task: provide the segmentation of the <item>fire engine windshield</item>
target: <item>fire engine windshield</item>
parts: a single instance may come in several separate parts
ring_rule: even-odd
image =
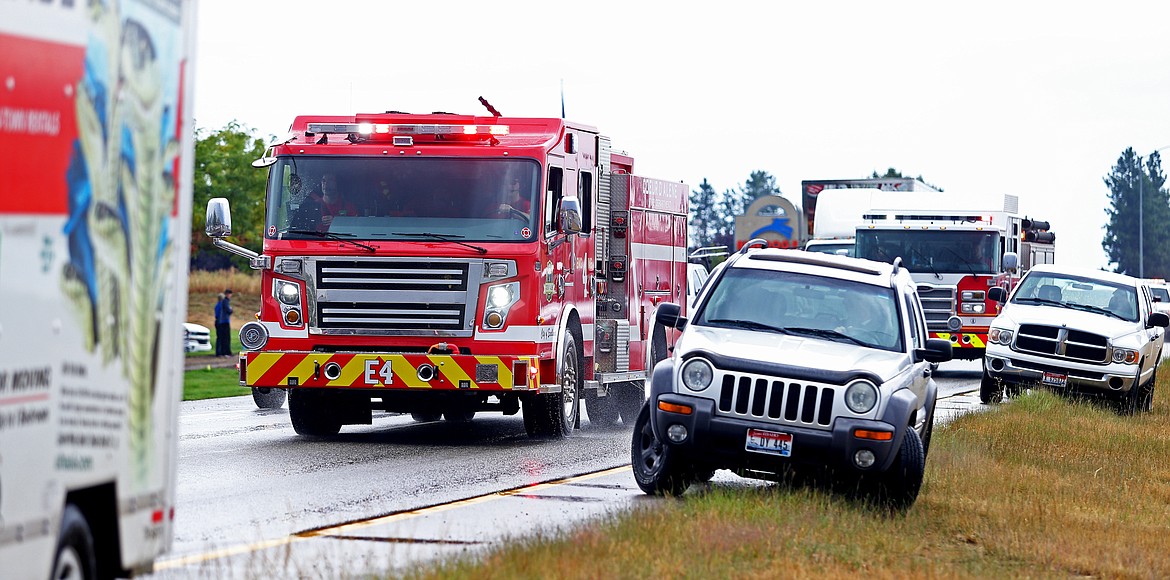
[[[934,273],[991,274],[998,273],[1000,265],[1000,237],[998,232],[942,230],[859,230],[856,237],[856,255],[863,258],[890,263],[897,257],[901,257],[905,266],[912,272]]]
[[[354,240],[418,240],[421,236],[454,238],[460,241],[501,242],[536,240],[541,167],[531,159],[409,158],[366,158],[331,156],[281,157],[269,172],[265,237],[276,239],[316,239],[328,234]]]

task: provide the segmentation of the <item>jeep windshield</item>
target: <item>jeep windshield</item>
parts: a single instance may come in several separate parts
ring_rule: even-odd
[[[1032,272],[1023,279],[1011,299],[1013,304],[1046,305],[1088,311],[1133,322],[1138,320],[1137,296],[1135,287],[1116,284],[1090,278],[1072,275],[1048,272]]]
[[[943,273],[994,274],[999,271],[1000,237],[997,232],[941,230],[873,230],[866,229],[857,231],[855,255],[862,258],[889,263],[897,257],[903,258],[903,265],[913,273],[939,274]]]
[[[461,242],[531,242],[536,239],[541,171],[538,162],[528,159],[355,157],[331,156],[285,156],[272,166],[268,180],[265,236],[271,239],[318,239],[335,236],[358,241],[457,239]]]
[[[899,352],[903,350],[902,324],[894,291],[890,289],[846,280],[813,276],[804,274],[740,267],[728,269],[711,290],[707,301],[692,323],[703,326],[746,329],[781,334],[805,336]]]

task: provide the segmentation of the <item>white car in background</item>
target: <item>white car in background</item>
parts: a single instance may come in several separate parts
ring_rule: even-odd
[[[207,327],[192,323],[186,322],[184,325],[184,347],[186,353],[208,351],[212,350],[210,331]]]
[[[1170,313],[1170,286],[1163,284],[1151,284],[1149,287],[1154,310],[1164,312]]]

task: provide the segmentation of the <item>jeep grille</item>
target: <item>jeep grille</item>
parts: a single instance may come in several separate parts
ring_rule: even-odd
[[[1033,353],[1071,360],[1095,363],[1106,363],[1109,359],[1108,338],[1096,334],[1054,326],[1027,324],[1020,325],[1015,341],[1015,346],[1018,351]]]
[[[829,427],[832,423],[834,402],[836,389],[828,386],[794,382],[787,382],[777,379],[733,373],[724,373],[722,380],[718,409],[720,415],[771,420],[780,423]]]
[[[313,270],[316,300],[313,323],[316,329],[325,334],[365,334],[402,335],[425,333],[440,336],[471,336],[470,321],[475,311],[483,265],[477,261],[452,260],[342,259],[318,259]]]

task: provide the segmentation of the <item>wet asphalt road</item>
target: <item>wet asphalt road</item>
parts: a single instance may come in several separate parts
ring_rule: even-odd
[[[429,559],[478,550],[513,537],[576,525],[589,518],[657,500],[639,492],[629,471],[630,430],[626,427],[596,428],[583,419],[579,434],[564,440],[533,440],[526,436],[521,415],[478,414],[471,424],[415,423],[409,416],[376,414],[373,425],[346,426],[335,439],[307,439],[294,434],[286,409],[258,410],[249,396],[182,403],[174,544],[170,553],[159,561],[154,578],[250,578],[291,577],[329,578],[407,569]],[[934,374],[940,388],[939,422],[980,407],[976,394],[980,375],[978,362],[957,361],[943,364]],[[715,485],[762,485],[720,471]]]

